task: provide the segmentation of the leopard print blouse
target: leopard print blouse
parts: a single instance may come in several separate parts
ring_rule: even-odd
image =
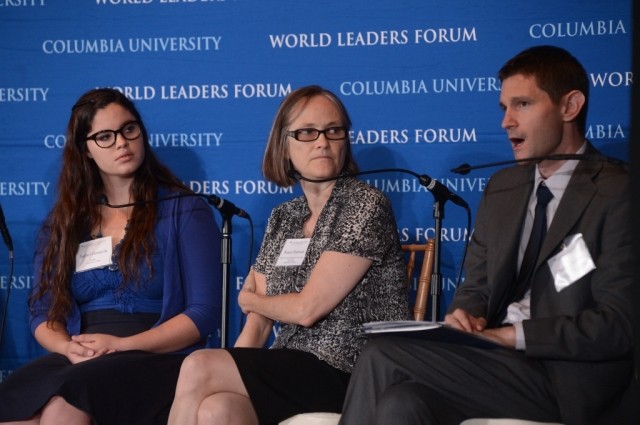
[[[362,324],[371,321],[400,320],[408,318],[408,294],[406,282],[406,272],[395,220],[389,201],[380,191],[351,177],[339,179],[320,215],[301,266],[275,267],[276,262],[287,239],[303,238],[303,223],[310,213],[304,196],[285,202],[272,211],[261,248],[254,266],[255,270],[266,275],[267,283],[267,295],[301,292],[322,252],[329,251],[351,254],[372,260],[372,264],[363,278],[347,296],[330,314],[309,328],[280,322],[280,330],[271,348],[275,349],[284,348],[300,350],[314,354],[320,359],[341,370],[350,373],[365,342],[360,330]]]

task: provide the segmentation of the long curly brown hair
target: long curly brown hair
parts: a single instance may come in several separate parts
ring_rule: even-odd
[[[41,233],[46,240],[44,247],[39,287],[30,298],[30,306],[46,295],[51,301],[48,317],[49,327],[55,322],[66,324],[66,319],[71,312],[72,298],[70,283],[75,267],[75,257],[80,243],[88,237],[92,228],[100,221],[100,204],[104,196],[104,187],[96,162],[87,155],[87,136],[97,111],[113,103],[120,105],[130,112],[140,124],[145,151],[144,160],[135,173],[130,192],[132,201],[137,203],[132,210],[127,232],[122,242],[118,256],[118,264],[123,276],[123,286],[133,281],[139,275],[139,266],[143,260],[151,267],[151,253],[155,247],[154,229],[157,207],[155,202],[142,202],[155,199],[160,186],[180,192],[190,192],[188,188],[165,166],[158,161],[149,144],[148,135],[140,114],[131,100],[117,90],[102,88],[88,91],[80,97],[73,107],[67,129],[66,142],[63,152],[62,167],[58,182],[58,196],[52,209],[42,226]]]

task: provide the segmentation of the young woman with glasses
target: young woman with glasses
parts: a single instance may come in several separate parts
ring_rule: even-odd
[[[13,372],[0,386],[0,422],[13,421],[26,424],[146,424],[166,422],[183,354],[203,347],[205,338],[220,326],[220,236],[210,207],[186,188],[156,157],[150,148],[147,131],[134,104],[116,89],[95,89],[84,94],[72,108],[58,185],[58,196],[37,238],[34,270],[37,281],[29,303],[31,328],[37,341],[50,353]],[[160,198],[173,198],[156,202]]]

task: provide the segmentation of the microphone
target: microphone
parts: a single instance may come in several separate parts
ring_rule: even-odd
[[[11,237],[8,228],[6,224],[5,217],[2,208],[1,203],[0,205],[0,232],[4,241],[4,242],[8,249],[10,253],[13,253],[13,245]]]
[[[344,174],[334,177],[323,179],[310,179],[303,176],[293,169],[289,170],[287,174],[292,178],[299,180],[303,180],[311,182],[318,183],[334,180],[345,177],[388,172],[397,172],[409,174],[417,178],[422,186],[426,187],[434,196],[438,200],[450,200],[456,204],[466,209],[469,208],[468,204],[459,196],[451,191],[443,184],[425,174],[421,175],[407,169],[395,168],[391,168],[389,169],[381,169],[359,172],[354,175]]]
[[[626,163],[622,160],[598,154],[551,154],[553,155],[531,157],[520,159],[514,159],[477,165],[473,166],[465,163],[455,168],[451,169],[451,172],[464,175],[469,173],[470,171],[478,169],[525,162],[535,162],[545,160],[577,160],[600,161],[612,163],[618,165],[626,166]]]
[[[223,214],[228,215],[236,215],[242,218],[249,219],[249,214],[243,210],[239,208],[231,202],[215,195],[203,195],[210,205],[212,205],[217,209]]]
[[[434,179],[428,176],[423,174],[423,175],[418,176],[420,183],[424,186],[437,197],[444,199],[448,199],[460,206],[466,209],[469,208],[467,203],[460,197],[456,194],[449,190],[446,186]]]
[[[219,197],[215,195],[210,195],[194,193],[181,193],[181,194],[159,198],[152,200],[129,203],[117,205],[113,205],[109,203],[107,198],[104,194],[99,197],[98,202],[100,204],[112,208],[121,208],[139,205],[143,205],[149,203],[194,196],[206,199],[209,204],[213,206],[221,212],[221,214],[230,216],[235,215],[250,220],[249,214],[236,206],[231,202]]]

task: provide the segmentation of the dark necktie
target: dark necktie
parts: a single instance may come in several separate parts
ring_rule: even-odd
[[[526,248],[520,269],[515,290],[510,302],[520,301],[524,296],[530,287],[534,269],[538,259],[539,253],[547,231],[547,226],[546,207],[553,197],[551,192],[544,183],[540,183],[536,192],[537,202],[534,215],[534,220],[529,241]]]

